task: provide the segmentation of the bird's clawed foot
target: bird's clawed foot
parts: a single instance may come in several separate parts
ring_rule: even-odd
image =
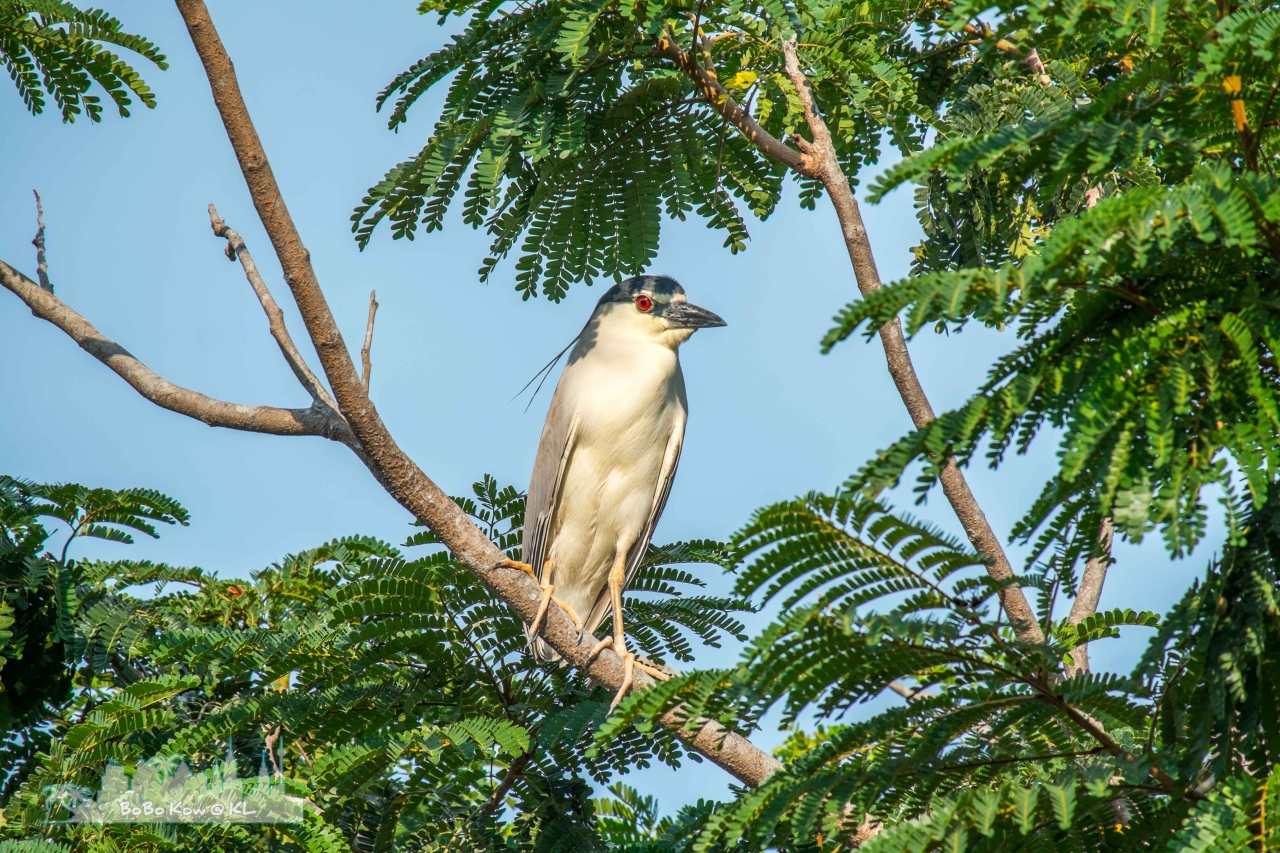
[[[503,559],[496,564],[494,568],[509,568],[524,571],[536,580],[536,575],[532,566],[526,563],[521,562],[509,559]]]
[[[563,609],[580,633],[583,626],[582,622],[571,605],[564,601],[554,597],[554,585],[550,583],[543,584],[539,583],[543,593],[535,618],[530,627],[529,633],[532,638],[538,636],[542,629],[550,603],[553,601]],[[537,578],[533,568],[527,564],[509,559],[505,559],[497,564],[495,568],[509,568],[521,570],[529,574],[536,582]]]
[[[613,646],[615,640],[611,637],[606,637],[595,645],[589,654],[586,660],[583,669],[588,668],[605,648],[609,648]]]
[[[573,607],[569,603],[554,597],[554,584],[541,585],[543,593],[536,616],[530,628],[530,636],[537,636],[543,627],[549,606],[553,601],[561,607],[569,617],[581,634],[583,626]]]
[[[617,692],[609,707],[610,714],[623,699],[633,686],[635,669],[638,668],[653,678],[664,681],[671,679],[673,673],[640,661],[634,653],[626,649],[624,644],[620,655],[624,664],[624,676]],[[588,665],[605,647],[617,647],[613,638],[607,638],[598,643],[591,653],[588,659]]]

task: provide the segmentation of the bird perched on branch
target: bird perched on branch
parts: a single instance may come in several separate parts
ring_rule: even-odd
[[[539,636],[548,606],[554,601],[562,607],[586,637],[612,612],[613,636],[598,643],[591,655],[611,646],[624,660],[625,677],[613,705],[629,690],[635,665],[660,678],[665,674],[637,662],[625,644],[621,593],[639,567],[670,492],[680,456],[687,415],[687,399],[677,349],[699,328],[727,325],[719,316],[689,303],[681,284],[665,276],[637,276],[616,284],[603,295],[575,343],[550,405],[529,486],[522,545],[523,563],[508,561],[505,565],[529,572],[544,589],[536,620],[526,628],[532,654],[540,661],[559,657]]]

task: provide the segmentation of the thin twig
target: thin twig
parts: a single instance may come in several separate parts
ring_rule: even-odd
[[[365,394],[368,395],[370,388],[371,360],[370,356],[373,337],[375,317],[378,306],[376,299],[376,290],[371,290],[370,296],[366,330],[361,355],[363,375],[362,384]]]
[[[32,242],[36,249],[37,269],[37,279],[41,288],[51,294],[55,291],[49,279],[46,251],[45,236],[45,224],[43,219],[42,202],[38,191],[32,189],[36,201],[38,230]]]
[[[347,423],[333,411],[316,406],[306,409],[287,409],[268,406],[237,404],[223,401],[177,385],[158,375],[119,344],[105,336],[87,320],[55,296],[6,263],[0,260],[0,285],[17,295],[31,310],[34,315],[58,327],[83,349],[122,378],[144,398],[161,407],[214,426],[246,431],[289,436],[307,435],[323,437],[340,442],[360,453],[360,446]]]
[[[476,810],[470,817],[470,821],[475,822],[482,820],[495,812],[501,805],[506,796],[523,773],[525,768],[533,757],[534,752],[532,748],[513,760],[508,767],[506,773],[483,806]]]
[[[218,215],[215,206],[211,203],[208,207],[211,225],[215,236],[226,239],[227,243],[224,251],[230,261],[239,260],[249,283],[260,303],[268,319],[270,332],[295,376],[311,396],[314,402],[328,407],[336,413],[339,407],[309,367],[295,345],[287,329],[282,311],[274,300],[240,234],[228,226]]]

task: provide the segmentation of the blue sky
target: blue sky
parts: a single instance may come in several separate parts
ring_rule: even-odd
[[[576,285],[562,304],[521,300],[508,262],[484,285],[475,275],[489,240],[451,216],[443,232],[397,242],[381,231],[363,254],[354,245],[347,217],[368,186],[425,142],[442,92],[425,99],[397,135],[373,109],[375,94],[389,79],[449,37],[410,0],[372,4],[222,1],[212,10],[278,180],[348,344],[359,347],[371,287],[381,303],[373,351],[372,398],[402,447],[446,490],[457,495],[485,473],[525,488],[551,387],[526,412],[515,391],[578,331],[601,288]],[[207,85],[176,10],[165,3],[113,0],[108,6],[126,25],[158,42],[170,59],[169,71],[140,68],[160,99],[157,110],[135,109],[132,119],[62,125],[55,113],[31,119],[8,84],[0,83],[3,170],[0,176],[0,258],[34,275],[34,187],[44,199],[51,276],[59,296],[168,380],[230,401],[303,407],[308,402],[267,334],[266,321],[238,267],[228,263],[208,225],[208,202],[243,235],[302,345],[306,340],[221,128]],[[681,468],[656,540],[727,536],[761,505],[813,489],[832,489],[872,454],[911,427],[875,342],[852,341],[822,357],[817,342],[856,289],[834,215],[824,200],[815,212],[800,211],[793,192],[770,221],[752,224],[748,251],[732,257],[703,222],[668,223],[653,270],[679,278],[694,301],[725,317],[729,327],[698,332],[682,351],[691,411]],[[81,544],[80,555],[146,557],[242,577],[284,555],[343,534],[364,533],[402,543],[410,520],[344,447],[319,439],[287,439],[217,430],[154,407],[7,293],[0,296],[0,471],[38,480],[156,488],[178,498],[192,511],[192,525],[139,545]],[[1101,604],[1163,611],[1178,598],[1223,539],[1217,523],[1193,558],[1170,563],[1156,540],[1120,547]],[[949,337],[925,333],[911,345],[913,358],[936,410],[961,404],[996,357],[1014,346],[1011,335],[975,329]],[[1052,436],[1000,470],[971,470],[972,486],[997,532],[1008,531],[1053,469]],[[905,276],[918,232],[908,188],[863,211],[884,280]],[[724,773],[705,764],[639,771],[626,780],[670,806],[726,792]],[[1145,641],[1138,632],[1094,647],[1091,658],[1103,668],[1128,669]],[[940,493],[919,508],[905,489],[898,505],[959,533]],[[731,647],[699,658],[708,666],[732,659]]]

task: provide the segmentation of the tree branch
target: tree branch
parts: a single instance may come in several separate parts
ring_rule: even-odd
[[[695,58],[681,49],[670,35],[662,35],[657,40],[658,49],[675,63],[693,82],[701,97],[729,123],[735,127],[764,154],[805,176],[811,176],[812,165],[802,152],[790,147],[763,128],[755,119],[747,108],[737,102],[720,83],[713,74],[709,73]]]
[[[815,104],[809,82],[800,69],[795,36],[782,43],[785,70],[800,98],[813,141],[792,137],[797,148],[790,147],[766,131],[743,105],[736,102],[713,75],[709,74],[694,57],[682,50],[669,33],[657,38],[657,48],[691,79],[702,99],[763,153],[801,175],[822,181],[835,208],[859,289],[865,297],[882,286],[856,198],[838,161],[830,133]],[[954,458],[947,459],[939,476],[945,494],[973,546],[988,560],[987,573],[997,581],[1010,581],[1015,574],[1000,542],[978,504]],[[900,321],[896,318],[879,329],[889,371],[917,430],[937,419],[910,359]],[[1041,644],[1045,638],[1027,598],[1019,586],[1009,583],[1000,588],[999,599],[1020,640]]]
[[[20,298],[36,316],[57,326],[83,349],[122,378],[147,400],[161,407],[214,426],[253,432],[291,436],[303,435],[325,437],[358,449],[359,445],[346,423],[335,412],[314,406],[307,409],[291,409],[230,403],[178,386],[158,375],[120,345],[105,336],[83,317],[55,296],[6,263],[0,260],[0,284]]]
[[[508,767],[506,772],[486,802],[470,816],[469,820],[473,822],[480,821],[492,814],[501,806],[506,796],[523,773],[525,768],[533,757],[534,752],[532,748],[513,760]]]
[[[813,141],[796,140],[808,161],[813,176],[822,182],[836,210],[859,290],[866,296],[878,291],[882,285],[857,201],[838,159],[830,132],[814,101],[811,86],[799,66],[795,36],[782,43],[785,71],[800,99]],[[943,490],[972,544],[986,558],[988,575],[1000,583],[1012,579],[1014,572],[1001,544],[976,500],[954,458],[949,458],[939,474]],[[895,318],[879,330],[889,371],[917,430],[935,420],[936,416],[912,363],[899,320]],[[1022,588],[1013,583],[1005,583],[999,591],[1000,601],[1019,638],[1026,642],[1042,644],[1044,637]]]
[[[295,345],[287,329],[283,314],[262,278],[240,234],[229,226],[218,216],[215,206],[211,203],[208,207],[212,229],[215,235],[226,239],[225,253],[230,261],[239,260],[248,281],[268,318],[270,333],[277,343],[286,361],[303,387],[307,390],[315,403],[328,407],[336,412],[338,406],[307,364]]]
[[[1085,618],[1096,613],[1111,557],[1114,534],[1113,520],[1108,516],[1102,520],[1099,533],[1099,542],[1102,553],[1088,560],[1074,601],[1068,617],[1068,622],[1073,625],[1077,625]],[[1073,664],[1067,667],[1065,673],[1068,678],[1089,671],[1089,665],[1087,644],[1083,644],[1071,651]]]
[[[371,350],[376,312],[379,306],[376,300],[376,290],[371,290],[370,299],[364,343],[361,351],[362,369],[362,383],[364,394],[368,395],[370,387],[371,361]]]
[[[338,406],[364,452],[363,461],[392,497],[435,532],[456,558],[528,624],[535,618],[541,596],[540,587],[522,570],[496,568],[505,556],[466,516],[460,508],[399,448],[369,399],[312,268],[309,255],[290,216],[243,98],[230,60],[202,0],[175,0],[210,82],[215,103],[243,173],[253,201],[272,244]],[[660,719],[689,748],[698,751],[748,785],[759,785],[782,764],[748,740],[710,721],[691,731],[677,709]],[[590,636],[579,642],[578,631],[562,608],[550,607],[542,635],[567,662],[615,691],[624,680],[621,657],[608,650],[591,659],[595,638]],[[636,672],[635,687],[649,687],[650,677]]]
[[[38,230],[32,242],[36,249],[37,269],[37,277],[41,288],[52,294],[54,290],[48,275],[48,268],[45,244],[45,224],[43,219],[42,202],[38,191],[33,190],[36,202]]]

